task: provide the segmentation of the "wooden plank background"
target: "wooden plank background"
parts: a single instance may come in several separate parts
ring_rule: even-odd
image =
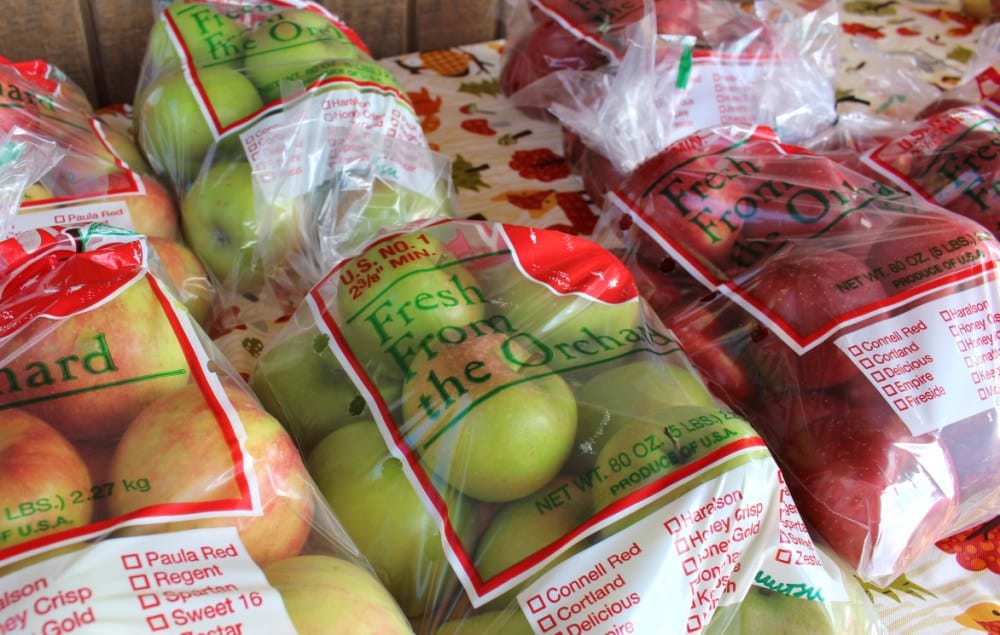
[[[58,67],[85,90],[95,107],[132,102],[149,31],[153,20],[153,0],[4,0],[4,19],[0,21],[0,54],[14,61],[42,59]],[[415,51],[443,48],[493,39],[503,36],[503,24],[500,18],[504,0],[320,0],[322,4],[339,16],[359,34],[377,58]]]

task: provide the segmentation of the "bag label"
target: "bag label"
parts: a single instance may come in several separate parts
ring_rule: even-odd
[[[854,363],[915,435],[931,432],[976,414],[993,409],[1000,391],[1000,294],[995,284],[985,282],[973,288],[952,293],[890,318],[839,337],[834,342]]]
[[[145,632],[167,635],[210,633],[221,635],[259,635],[295,632],[281,598],[247,552],[234,528],[216,528],[101,541],[80,551],[57,556],[25,568],[0,579],[0,633],[29,633],[99,635],[134,633],[139,625],[145,625]]]
[[[618,634],[656,632],[700,633],[708,624],[718,606],[740,602],[750,583],[762,584],[778,592],[819,601],[837,601],[847,598],[843,581],[830,576],[833,570],[815,547],[775,465],[754,461],[733,467],[716,478],[693,487],[652,514],[553,568],[518,595],[518,601],[536,634],[601,632]],[[689,612],[656,610],[656,607],[689,607]],[[684,576],[663,577],[662,571],[683,572]]]

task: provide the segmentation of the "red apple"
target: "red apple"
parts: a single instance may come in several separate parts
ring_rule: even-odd
[[[852,408],[798,422],[800,428],[789,434],[786,446],[773,448],[774,453],[787,468],[789,487],[804,517],[827,543],[853,567],[870,579],[900,572],[925,548],[946,534],[957,508],[957,490],[952,459],[933,433],[914,437],[899,418],[886,408]]]
[[[743,194],[743,180],[751,178],[757,169],[746,163],[728,167],[715,156],[683,152],[672,146],[645,161],[627,176],[619,188],[629,202],[638,208],[659,231],[692,259],[718,277],[724,277],[727,271],[743,269],[753,264],[763,256],[740,246],[742,221],[734,204]],[[699,146],[694,152],[700,153],[705,150]]]
[[[554,20],[548,19],[535,24],[532,30],[523,37],[508,44],[504,51],[504,58],[499,76],[500,88],[505,96],[512,97],[543,77],[560,70],[588,70],[608,64],[608,57],[601,49],[567,30]],[[546,112],[546,104],[527,104],[518,106],[526,114],[533,117],[542,117]]]
[[[800,243],[771,258],[743,287],[761,310],[802,343],[815,336],[842,316],[871,307],[887,297],[881,285],[867,280],[865,276],[870,270],[864,262],[846,253]],[[774,386],[816,388],[836,385],[850,379],[859,372],[851,359],[829,339],[803,354],[798,353],[768,328],[763,337],[749,343],[748,354],[754,361],[754,370]]]
[[[79,528],[90,522],[93,509],[91,498],[91,479],[86,465],[70,442],[46,422],[21,409],[7,409],[0,417],[0,494],[0,505],[5,511],[0,521],[0,553],[12,546],[69,529]]]
[[[702,31],[699,25],[699,8],[697,0],[656,0],[654,5],[656,16],[656,30],[659,35],[701,35]]]
[[[213,516],[194,519],[170,518],[164,506],[176,506],[189,512],[214,505],[217,511],[224,501],[247,503],[249,494],[239,490],[237,455],[230,439],[223,435],[224,424],[201,385],[192,383],[153,402],[139,413],[122,435],[110,465],[110,478],[114,483],[144,481],[147,486],[117,490],[108,501],[113,516],[128,514],[162,517],[160,522],[127,527],[121,533],[128,535],[156,533],[202,527],[234,526],[250,555],[260,565],[297,555],[311,532],[315,503],[315,490],[294,442],[278,421],[264,411],[250,393],[233,383],[226,383],[225,395],[239,419],[237,426],[246,434],[241,447],[252,463],[261,509],[258,515],[236,515],[218,511]]]
[[[5,342],[5,350],[12,352],[3,365],[10,372],[0,375],[0,405],[22,407],[47,421],[70,439],[116,439],[139,411],[156,398],[184,386],[190,379],[188,360],[150,279],[142,278],[103,304],[55,323],[49,319],[36,319]]]

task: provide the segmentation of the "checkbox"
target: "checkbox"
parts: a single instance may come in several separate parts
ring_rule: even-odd
[[[546,605],[544,599],[541,595],[535,595],[528,599],[527,604],[529,610],[534,614],[544,610]]]
[[[159,631],[168,629],[170,625],[163,614],[156,614],[146,618],[147,625],[151,631]]]
[[[949,322],[952,320],[952,316],[950,311],[946,310],[939,311],[939,315],[944,322]]]
[[[959,340],[958,343],[958,350],[961,352],[965,352],[969,349],[965,340]]]
[[[859,360],[861,367],[867,370],[869,370],[875,366],[875,364],[870,358],[864,357]]]
[[[672,517],[665,522],[664,521],[664,526],[670,534],[674,534],[681,530],[681,525],[677,517]]]
[[[677,553],[682,554],[687,553],[690,549],[690,542],[687,537],[680,537],[677,541],[675,547]]]
[[[146,593],[142,594],[139,594],[138,598],[140,603],[141,608],[145,610],[154,608],[160,605],[159,597],[154,593]]]
[[[872,379],[876,382],[881,382],[885,380],[884,372],[879,370],[872,373]]]
[[[975,359],[973,357],[969,356],[965,356],[964,355],[963,360],[967,368],[974,368],[976,365]]]
[[[958,337],[959,335],[959,329],[955,326],[950,324],[949,329],[950,334],[954,337]]]
[[[129,581],[133,590],[138,591],[147,590],[151,588],[148,577],[144,574],[129,576]]]
[[[897,399],[892,402],[894,406],[899,412],[905,411],[909,409],[909,405],[902,399]]]
[[[849,353],[855,357],[859,356],[863,352],[859,346],[855,345],[852,345],[848,347],[848,349]]]
[[[694,615],[689,617],[687,624],[686,623],[687,632],[691,633],[700,632],[702,625],[701,619],[699,615]]]
[[[779,562],[786,564],[790,563],[792,559],[792,554],[790,550],[784,549],[779,548],[776,554],[775,559]]]
[[[555,620],[552,616],[548,615],[538,620],[537,625],[542,632],[547,632],[555,628],[556,624]]]
[[[893,396],[897,394],[897,388],[892,384],[887,384],[882,387],[884,392],[888,396]]]
[[[53,217],[54,222],[58,224],[61,223],[65,223],[66,221],[66,216],[61,214],[58,214]]]
[[[122,554],[121,559],[123,568],[127,570],[142,568],[142,562],[140,556],[137,554]]]
[[[988,399],[989,395],[988,391],[984,388],[979,388],[978,391],[978,395],[981,401],[984,401]]]
[[[698,569],[696,558],[692,557],[687,559],[682,562],[682,568],[685,574],[690,575],[694,574]]]

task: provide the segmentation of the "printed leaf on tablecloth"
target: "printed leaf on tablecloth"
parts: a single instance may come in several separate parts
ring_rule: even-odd
[[[923,587],[909,580],[905,573],[899,576],[886,586],[881,586],[864,580],[858,579],[868,597],[873,601],[876,594],[885,596],[899,602],[901,601],[900,593],[910,595],[922,600],[937,597],[934,593]]]
[[[500,92],[499,80],[495,77],[477,82],[462,82],[457,90],[460,92],[480,96],[484,95],[499,96]]]
[[[949,537],[938,542],[936,546],[946,553],[955,555],[957,563],[962,567],[970,571],[981,571],[988,569],[992,572],[1000,575],[1000,516],[992,520]]]
[[[418,91],[408,92],[407,95],[411,100],[415,113],[418,117],[422,128],[425,133],[430,133],[438,129],[441,125],[441,121],[438,115],[441,109],[442,103],[442,97],[439,95],[431,95],[427,87],[423,86]]]
[[[546,182],[567,178],[571,172],[569,164],[565,157],[559,155],[549,148],[536,148],[538,149],[514,151],[509,163],[509,167],[518,173],[521,178]]]
[[[481,187],[489,188],[492,186],[482,179],[482,172],[490,167],[488,164],[482,164],[478,166],[473,166],[471,162],[460,154],[457,154],[452,161],[452,179],[456,190],[465,189],[478,192]]]

